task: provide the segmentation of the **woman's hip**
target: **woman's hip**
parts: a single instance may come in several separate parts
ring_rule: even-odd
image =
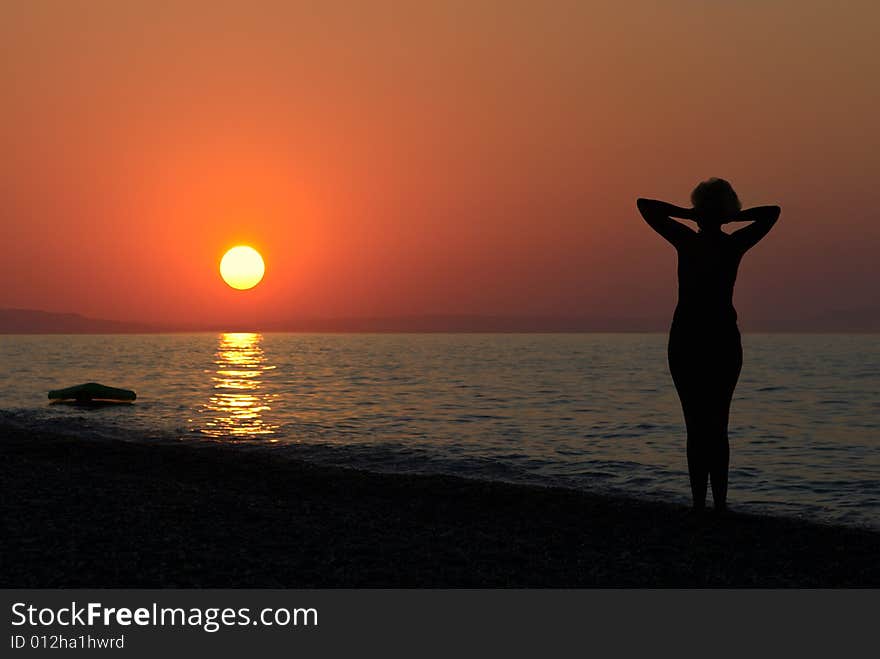
[[[742,362],[742,353],[741,336],[736,324],[724,326],[692,326],[674,322],[670,331],[668,346],[668,359],[673,376],[709,378],[713,380],[723,376],[734,379],[738,377]]]

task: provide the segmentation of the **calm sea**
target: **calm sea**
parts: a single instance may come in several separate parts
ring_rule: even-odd
[[[189,334],[175,335],[0,336],[0,420],[36,428],[59,428],[80,434],[115,436],[142,442],[177,441],[235,443],[245,450],[269,450],[318,462],[387,471],[428,472],[610,491],[681,501],[689,501],[682,417],[666,366],[665,335],[537,334],[324,334]],[[732,409],[731,506],[738,510],[773,512],[880,528],[880,335],[744,335],[744,366]],[[136,389],[139,399],[134,405],[93,409],[47,404],[47,390],[88,381]]]

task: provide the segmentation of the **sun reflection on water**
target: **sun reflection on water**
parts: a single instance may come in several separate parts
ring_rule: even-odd
[[[267,360],[261,345],[264,337],[258,333],[223,333],[218,338],[218,347],[215,356],[216,370],[212,376],[213,392],[203,409],[204,422],[201,432],[209,436],[219,438],[225,437],[242,438],[273,435],[279,427],[268,422],[266,417],[276,396],[265,392],[263,388],[263,381],[268,371],[275,369]]]

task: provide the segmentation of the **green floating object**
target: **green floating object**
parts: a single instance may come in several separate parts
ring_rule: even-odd
[[[48,398],[54,400],[75,400],[79,402],[102,401],[134,401],[136,398],[136,393],[130,390],[106,386],[98,383],[90,382],[62,389],[52,390],[48,392]]]

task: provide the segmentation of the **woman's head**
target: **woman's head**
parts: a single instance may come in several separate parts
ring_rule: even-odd
[[[741,210],[741,205],[736,193],[728,181],[718,178],[711,178],[702,182],[695,187],[691,195],[691,199],[695,212],[697,223],[703,228],[715,228],[729,220]]]

